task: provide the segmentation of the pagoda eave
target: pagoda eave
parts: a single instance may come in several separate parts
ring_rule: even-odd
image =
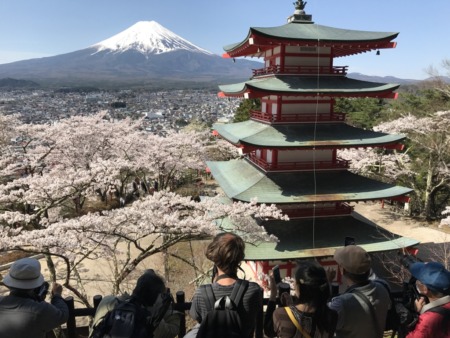
[[[318,96],[325,97],[329,96],[354,97],[395,97],[394,91],[401,85],[393,84],[378,83],[353,79],[342,76],[306,76],[302,77],[285,75],[279,75],[277,76],[257,77],[244,82],[233,84],[219,86],[222,96],[244,96],[245,98],[262,97],[269,95],[300,96]]]
[[[350,234],[357,239],[358,245],[370,253],[393,251],[418,245],[419,241],[411,238],[399,236],[383,229],[354,211],[352,215],[339,217],[292,220],[288,221],[267,221],[263,225],[267,232],[278,237],[279,242],[275,243],[271,242],[259,243],[247,246],[245,254],[246,260],[251,261],[280,260],[291,260],[333,256],[335,250],[343,245],[343,239]]]
[[[283,45],[288,46],[311,47],[329,47],[336,50],[332,52],[334,56],[345,56],[369,51],[396,47],[396,42],[391,41],[398,36],[398,33],[390,32],[372,32],[341,29],[308,23],[306,24],[295,24],[290,23],[282,26],[261,28],[251,28],[247,36],[243,41],[223,47],[225,51],[224,57],[237,57],[262,55],[261,52]]]
[[[394,135],[366,130],[339,123],[303,124],[281,124],[271,125],[258,122],[251,120],[230,124],[216,124],[213,126],[216,132],[231,143],[235,145],[267,149],[272,148],[281,149],[312,148],[316,147],[331,148],[337,148],[382,147],[398,149],[396,145],[407,137],[404,135]]]
[[[255,41],[251,45],[248,40],[242,45],[241,45],[234,50],[227,51],[221,55],[224,58],[253,57],[259,58],[264,57],[266,51],[271,50],[275,47],[284,45],[285,46],[312,47],[327,47],[331,48],[333,57],[342,57],[374,51],[382,49],[387,49],[396,48],[397,42],[385,41],[372,42],[368,43],[363,41],[361,42],[345,43],[333,41],[328,41],[307,40],[303,41],[291,40],[286,40],[266,41],[262,40],[260,41]]]
[[[331,202],[350,202],[388,199],[394,197],[406,195],[412,192],[412,189],[397,186],[377,181],[345,171],[331,171],[289,172],[279,173],[273,172],[267,173],[259,169],[244,159],[225,162],[207,162],[207,166],[216,180],[222,188],[228,198],[245,202],[250,202],[256,197],[259,203],[281,204]]]
[[[401,143],[388,143],[366,144],[368,145],[361,144],[357,146],[353,145],[346,145],[342,144],[338,145],[334,144],[317,144],[306,146],[287,147],[277,146],[264,146],[264,150],[312,150],[316,149],[327,150],[356,149],[363,148],[371,148],[394,149],[400,151],[404,149],[404,145]],[[234,145],[242,149],[243,154],[247,154],[253,151],[259,150],[263,148],[261,145],[257,145],[251,144],[244,142],[239,142],[235,144],[227,140]]]
[[[316,91],[318,92],[311,91],[300,93],[296,93],[281,91],[273,91],[259,90],[254,88],[248,87],[245,91],[238,93],[222,93],[226,97],[242,97],[248,99],[255,99],[264,97],[275,94],[275,95],[303,97],[309,97],[314,96],[323,98],[324,97],[335,97],[368,98],[374,98],[397,99],[398,97],[398,93],[393,93],[392,91],[388,91],[357,93],[349,93],[326,91]]]

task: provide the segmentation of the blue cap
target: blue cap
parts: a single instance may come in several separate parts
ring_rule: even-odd
[[[450,272],[446,270],[444,266],[437,262],[429,262],[427,263],[418,262],[411,264],[410,269],[409,269],[412,275],[430,289],[441,293],[448,294],[450,293]]]

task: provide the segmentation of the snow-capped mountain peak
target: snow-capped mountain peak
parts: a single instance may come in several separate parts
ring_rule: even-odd
[[[155,21],[140,21],[127,29],[90,47],[96,48],[97,52],[104,51],[116,53],[120,53],[130,50],[134,50],[144,54],[160,54],[177,50],[185,50],[212,55],[212,53],[197,46],[182,38],[164,27]]]

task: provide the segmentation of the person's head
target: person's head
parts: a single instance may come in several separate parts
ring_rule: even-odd
[[[308,261],[302,261],[297,264],[297,268],[295,272],[295,291],[300,304],[309,304],[316,308],[326,303],[330,296],[330,289],[326,273],[323,267],[314,262]]]
[[[207,259],[211,261],[221,270],[228,275],[232,276],[236,274],[240,263],[244,260],[245,254],[245,244],[242,238],[232,233],[222,233],[214,237],[213,241],[208,246],[205,254]]]
[[[23,258],[18,260],[12,264],[8,273],[3,279],[3,283],[9,288],[13,290],[33,290],[42,286],[45,280],[41,272],[41,267],[40,263],[37,259],[31,258]]]
[[[416,285],[417,288],[420,293],[432,298],[440,298],[446,295],[450,295],[450,272],[441,264],[437,262],[421,263],[423,262],[417,262],[410,265],[409,269],[412,275],[417,280]]]
[[[139,300],[142,304],[148,306],[152,306],[155,302],[159,294],[164,293],[166,289],[165,283],[162,277],[155,273],[153,269],[147,269],[138,279],[135,287],[132,293],[132,296]]]
[[[343,270],[343,273],[345,277],[355,284],[362,283],[368,280],[370,274],[371,268],[371,259],[369,254],[362,248],[356,245],[349,245],[335,250],[334,259]]]

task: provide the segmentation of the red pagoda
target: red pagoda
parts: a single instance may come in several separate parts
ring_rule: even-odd
[[[262,224],[267,232],[278,237],[279,243],[264,243],[246,248],[246,259],[256,278],[278,264],[282,270],[282,274],[290,276],[295,260],[315,257],[324,265],[333,265],[332,256],[336,248],[341,247],[346,236],[356,237],[358,244],[371,253],[397,250],[417,245],[417,241],[390,233],[353,211],[351,203],[373,200],[406,199],[411,189],[384,183],[349,172],[349,162],[337,156],[338,150],[349,148],[368,148],[401,149],[404,136],[381,133],[353,127],[345,123],[345,114],[334,112],[335,99],[339,97],[353,98],[370,97],[384,99],[397,97],[395,91],[400,85],[355,80],[347,77],[347,66],[334,66],[335,58],[395,47],[398,33],[360,31],[334,28],[315,24],[311,15],[305,14],[303,1],[296,1],[296,10],[285,25],[267,28],[251,27],[244,41],[224,47],[226,58],[255,57],[264,59],[263,67],[253,71],[253,76],[245,82],[219,86],[223,97],[259,98],[261,102],[261,111],[252,111],[249,121],[213,126],[217,134],[243,150],[244,158],[223,162],[207,162],[208,168],[230,200],[248,202],[256,196],[258,203],[275,204],[290,217],[289,221],[268,220]]]

